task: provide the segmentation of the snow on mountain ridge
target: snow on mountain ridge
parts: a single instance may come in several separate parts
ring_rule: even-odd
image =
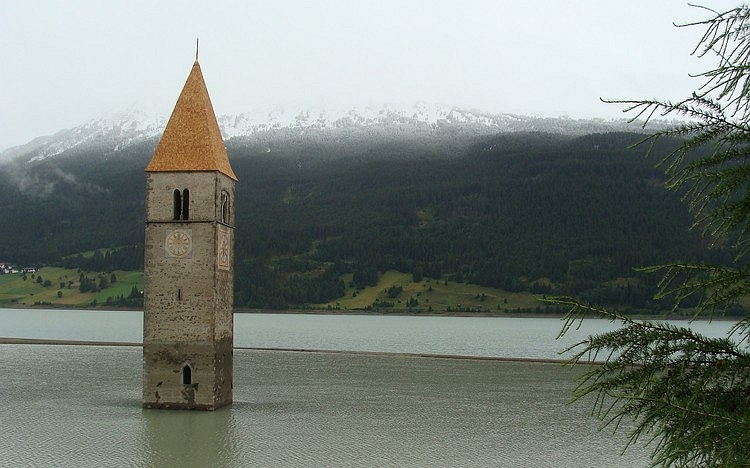
[[[383,129],[388,132],[395,128],[399,134],[406,134],[418,128],[431,130],[453,125],[469,126],[481,134],[524,130],[529,131],[552,131],[558,133],[584,133],[590,130],[623,129],[623,122],[585,121],[531,117],[508,114],[494,114],[466,110],[455,107],[419,102],[408,106],[390,104],[379,107],[366,106],[347,109],[296,109],[292,111],[283,108],[230,115],[222,115],[217,118],[224,139],[250,137],[279,130],[291,130],[299,135],[304,135],[312,131],[375,127]],[[132,145],[161,135],[167,122],[167,117],[132,108],[95,119],[72,129],[62,130],[51,136],[38,138],[25,145],[8,149],[0,153],[0,159],[22,157],[29,162],[42,160],[76,148],[94,148],[104,156]]]
[[[418,103],[411,106],[386,105],[381,107],[359,107],[352,109],[308,109],[291,111],[281,108],[263,112],[222,115],[217,118],[224,140],[236,137],[247,137],[257,133],[283,129],[291,129],[301,131],[358,127],[399,125],[418,123],[433,125],[444,123],[471,123],[483,126],[501,128],[503,117],[462,110],[454,107]],[[29,155],[29,162],[38,161],[80,147],[95,146],[105,154],[123,149],[135,143],[160,135],[164,131],[168,118],[131,107],[127,110],[110,114],[90,121],[74,128],[62,130],[51,137],[39,138],[37,144],[29,144],[7,149],[2,154]]]
[[[358,107],[346,110],[326,109],[288,111],[282,108],[272,110],[266,113],[243,113],[235,115],[225,115],[217,118],[225,139],[251,135],[257,132],[283,128],[304,130],[364,126],[400,125],[406,123],[437,124],[443,121],[454,123],[474,123],[487,126],[498,126],[498,117],[462,110],[447,106],[432,106],[425,103],[417,103],[410,108],[387,105],[379,108],[369,107]]]
[[[107,152],[116,151],[133,143],[161,134],[166,124],[166,119],[143,114],[119,113],[93,120],[72,129],[62,131],[55,134],[56,138],[33,152],[34,156],[30,158],[29,162],[38,161],[74,148],[84,146],[88,144],[94,144],[101,147],[102,151]]]

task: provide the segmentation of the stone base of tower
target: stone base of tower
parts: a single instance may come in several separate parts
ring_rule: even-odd
[[[210,344],[196,343],[144,343],[143,351],[144,367],[143,390],[143,408],[164,409],[213,410],[232,404],[232,386],[233,344],[231,338],[226,338]]]
[[[156,409],[179,410],[184,410],[213,411],[232,404],[232,401],[227,401],[225,402],[220,402],[215,405],[182,404],[176,403],[150,403],[144,402],[142,406],[145,409]]]

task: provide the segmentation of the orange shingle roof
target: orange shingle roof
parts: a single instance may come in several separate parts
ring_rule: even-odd
[[[196,60],[179,97],[159,143],[156,148],[151,160],[145,169],[146,172],[181,171],[218,171],[235,180],[237,178],[231,167],[210,99],[198,61]]]

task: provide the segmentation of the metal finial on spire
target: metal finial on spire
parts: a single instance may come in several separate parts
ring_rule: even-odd
[[[198,50],[199,42],[199,38],[196,38],[196,51],[195,60],[198,61]]]

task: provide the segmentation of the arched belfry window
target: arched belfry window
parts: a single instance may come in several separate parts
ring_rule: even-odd
[[[192,384],[192,371],[190,366],[189,365],[185,365],[182,370],[182,382],[184,385],[188,385]]]
[[[174,191],[174,201],[173,220],[179,220],[182,212],[182,199],[181,195],[180,190],[176,189]]]
[[[222,190],[221,197],[221,222],[226,223],[224,224],[229,224],[230,220],[230,198],[228,192]]]
[[[182,219],[184,220],[188,220],[189,218],[189,191],[187,188],[183,190],[182,205]]]
[[[189,191],[187,188],[181,191],[179,189],[175,189],[173,195],[173,220],[189,220]]]

